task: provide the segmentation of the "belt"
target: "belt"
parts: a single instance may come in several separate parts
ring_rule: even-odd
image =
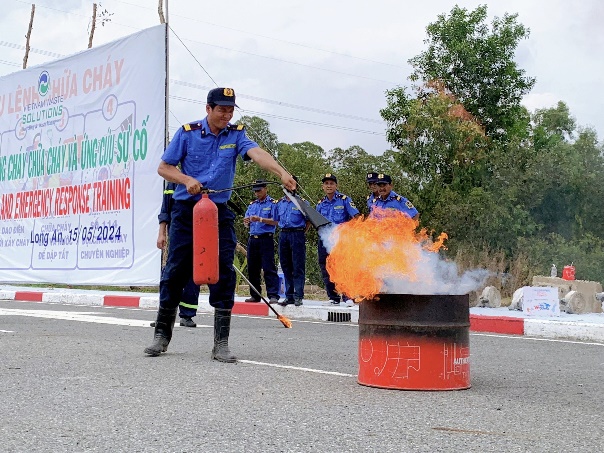
[[[304,227],[300,227],[298,228],[281,228],[281,231],[284,232],[290,232],[301,231],[305,231],[306,228]]]
[[[272,237],[273,235],[273,233],[261,233],[263,234],[251,235],[250,234],[250,238],[259,239],[257,238],[268,237]]]

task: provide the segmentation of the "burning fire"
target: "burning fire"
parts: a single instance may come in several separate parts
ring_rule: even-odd
[[[322,237],[329,252],[327,267],[331,279],[335,284],[338,291],[358,301],[371,298],[383,291],[387,281],[393,279],[414,282],[432,277],[423,272],[422,262],[431,260],[426,255],[436,255],[439,249],[444,247],[444,242],[448,236],[442,232],[435,243],[424,228],[417,232],[418,222],[408,217],[400,211],[377,209],[367,218],[359,217],[331,229],[328,238]],[[330,250],[329,244],[333,244]]]

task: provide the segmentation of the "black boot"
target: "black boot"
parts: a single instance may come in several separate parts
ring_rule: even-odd
[[[236,357],[232,355],[228,346],[228,341],[230,330],[231,310],[215,308],[214,327],[214,346],[212,352],[211,358],[218,361],[232,363],[237,361]]]
[[[176,316],[177,309],[168,309],[160,307],[158,311],[157,319],[155,323],[155,331],[153,344],[145,348],[144,352],[151,356],[157,356],[166,351],[169,343],[171,339]]]

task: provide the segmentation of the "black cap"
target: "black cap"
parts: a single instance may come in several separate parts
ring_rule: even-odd
[[[324,182],[328,180],[335,181],[333,182],[337,183],[337,178],[334,174],[330,173],[328,173],[324,175],[322,179],[322,182]]]
[[[390,175],[384,174],[379,174],[378,173],[376,182],[379,184],[380,183],[386,183],[390,184],[392,183],[392,179]]]
[[[373,183],[377,182],[378,177],[378,173],[376,172],[369,172],[368,174],[367,172],[366,181],[368,183]]]
[[[238,107],[235,102],[235,91],[231,88],[216,88],[209,91],[207,98],[207,104],[213,104],[227,106],[233,106]]]
[[[266,181],[262,180],[256,180],[254,183],[253,187],[252,187],[254,191],[255,191],[262,188],[266,188],[267,186],[267,185]]]

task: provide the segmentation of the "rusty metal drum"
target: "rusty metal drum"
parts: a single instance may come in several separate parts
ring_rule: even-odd
[[[434,295],[380,294],[373,299],[361,302],[359,308],[359,337],[358,358],[359,364],[358,383],[367,386],[391,389],[408,390],[457,390],[470,388],[469,295]]]

